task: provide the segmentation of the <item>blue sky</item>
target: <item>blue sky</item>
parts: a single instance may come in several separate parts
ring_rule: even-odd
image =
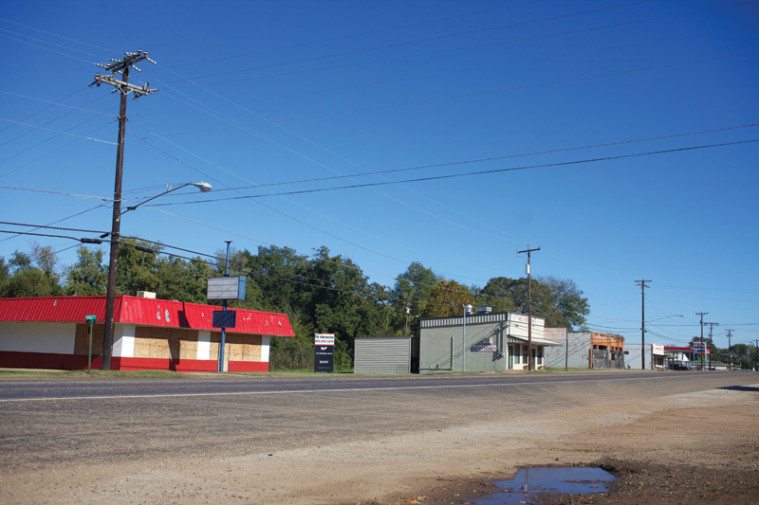
[[[159,63],[143,63],[130,79],[159,89],[158,93],[129,103],[124,176],[125,197],[137,199],[161,192],[167,185],[207,179],[215,188],[205,196],[189,188],[155,202],[166,203],[368,183],[538,165],[556,166],[437,180],[291,195],[144,208],[125,216],[121,232],[213,254],[231,239],[234,247],[254,250],[260,245],[288,246],[308,255],[320,244],[357,262],[371,279],[387,285],[415,259],[459,283],[483,285],[493,276],[522,276],[525,260],[514,253],[528,244],[541,247],[533,262],[533,274],[573,279],[591,301],[590,324],[639,338],[640,292],[634,279],[652,279],[646,298],[651,330],[647,340],[673,344],[698,334],[696,311],[707,311],[719,345],[726,345],[725,328],[734,328],[734,343],[759,337],[757,244],[759,126],[759,4],[745,1],[681,2],[440,1],[436,2],[159,2],[139,6],[117,2],[4,1],[0,13],[0,220],[47,224],[86,211],[57,225],[104,230],[110,227],[110,209],[99,199],[25,191],[18,188],[112,197],[118,99],[104,87],[89,88],[99,63],[140,47]],[[241,189],[234,188],[496,157],[502,159],[308,183]],[[0,236],[0,256],[28,249],[33,238]],[[71,240],[37,239],[58,249],[62,266],[74,260]],[[631,157],[566,165],[555,164],[627,155]],[[734,144],[675,152],[648,153],[716,144]],[[650,140],[588,148],[581,147],[645,138]]]

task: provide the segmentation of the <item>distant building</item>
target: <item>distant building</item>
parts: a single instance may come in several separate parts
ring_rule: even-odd
[[[660,370],[665,368],[665,345],[652,343],[650,344],[645,344],[644,353],[645,351],[645,368],[649,370]],[[624,351],[626,368],[635,369],[641,369],[642,363],[641,343],[628,343],[625,344]]]
[[[144,296],[116,296],[114,315],[114,338],[111,365],[112,370],[138,370],[151,369],[185,371],[216,371],[221,332],[212,326],[212,312],[221,308],[216,306],[150,298],[147,292]],[[85,316],[95,314],[97,321],[93,329],[93,368],[100,368],[100,357],[103,347],[105,296],[61,296],[26,298],[0,298],[0,367],[27,368],[87,369],[89,338]],[[269,371],[270,337],[292,337],[294,333],[287,315],[243,309],[231,309],[237,312],[236,327],[227,331],[224,368],[229,371]]]
[[[456,372],[522,370],[527,369],[528,359],[528,316],[511,313],[497,313],[495,314],[480,314],[463,317],[424,319],[420,322],[419,364],[419,373],[427,373],[449,371]],[[533,362],[536,369],[543,369],[545,348],[557,344],[544,338],[544,319],[532,317],[532,344]]]
[[[545,366],[549,368],[607,368],[625,368],[624,343],[624,337],[617,334],[584,331],[580,332],[572,332],[565,328],[547,328],[545,332],[545,338],[556,345],[546,348]]]

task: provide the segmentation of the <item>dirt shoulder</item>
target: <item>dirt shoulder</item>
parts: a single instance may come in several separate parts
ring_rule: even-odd
[[[547,505],[614,505],[710,503],[716,505],[751,505],[759,501],[759,386],[736,388],[732,390],[715,390],[677,395],[668,398],[671,407],[645,415],[630,423],[623,423],[600,430],[596,428],[584,430],[548,442],[533,440],[541,446],[539,451],[519,450],[510,458],[510,462],[522,466],[589,465],[602,467],[617,477],[609,492],[590,495],[554,495],[542,497],[540,503]],[[481,497],[498,491],[492,480],[511,478],[510,473],[499,476],[467,480],[445,479],[440,484],[406,496],[398,496],[386,503],[401,504],[469,504]]]
[[[521,384],[510,387],[492,387],[302,393],[281,396],[87,400],[80,402],[23,402],[4,405],[0,413],[5,431],[0,443],[0,503],[109,503],[120,504],[165,503],[199,504],[214,501],[235,504],[356,504],[467,503],[491,489],[492,480],[507,478],[520,466],[607,464],[623,475],[612,494],[593,497],[591,503],[694,503],[725,495],[735,503],[749,503],[758,478],[759,387],[753,375],[712,376],[571,383]],[[737,475],[744,488],[729,488],[725,476]],[[697,481],[701,475],[714,476],[711,480]]]

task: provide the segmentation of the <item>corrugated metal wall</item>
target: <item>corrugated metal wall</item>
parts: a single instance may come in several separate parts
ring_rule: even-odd
[[[377,373],[400,374],[410,373],[411,351],[411,337],[369,337],[355,339],[354,358],[354,373]]]

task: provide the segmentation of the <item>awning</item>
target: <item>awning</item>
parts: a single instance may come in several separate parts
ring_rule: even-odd
[[[552,340],[536,337],[532,337],[532,344],[539,346],[561,346],[561,343],[558,343]],[[523,337],[519,337],[508,335],[506,340],[510,343],[524,344],[528,344],[528,339]]]

